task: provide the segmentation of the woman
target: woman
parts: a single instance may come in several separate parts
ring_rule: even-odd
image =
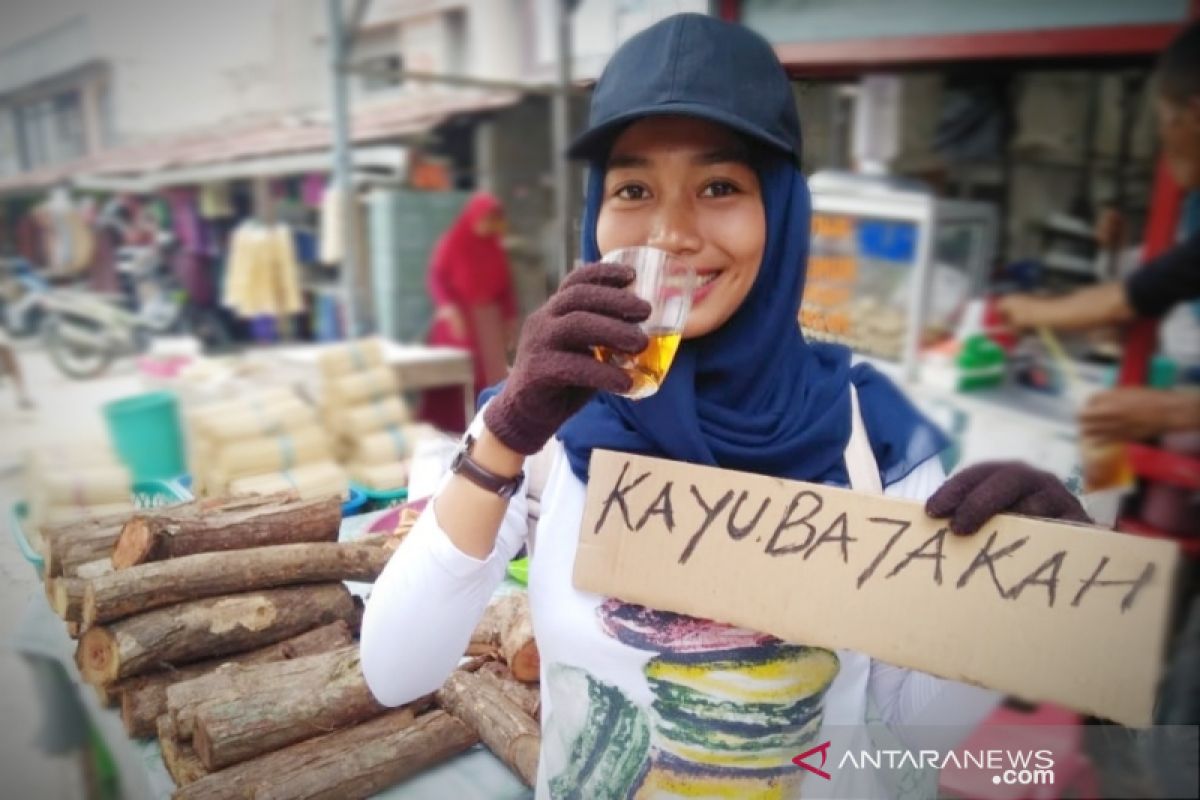
[[[489,386],[503,379],[507,371],[507,344],[515,336],[516,307],[509,265],[501,243],[505,230],[504,214],[500,202],[492,195],[481,191],[471,198],[458,218],[436,245],[430,266],[428,284],[435,312],[428,343],[470,349],[473,358],[475,387]],[[467,423],[462,414],[463,402],[457,389],[427,391],[420,416],[443,430],[463,431]]]
[[[678,15],[635,35],[615,54],[595,90],[589,127],[571,151],[592,163],[583,227],[585,260],[631,244],[658,247],[694,265],[702,278],[677,356],[659,393],[636,403],[613,395],[630,387],[628,375],[591,357],[592,346],[637,353],[647,342],[637,326],[649,307],[625,289],[634,275],[624,267],[594,263],[574,271],[556,294],[526,322],[513,372],[473,424],[459,464],[376,583],[363,621],[363,674],[381,702],[402,704],[439,686],[453,669],[509,560],[526,543],[532,552],[528,592],[541,656],[543,741],[537,788],[539,797],[795,797],[802,772],[790,759],[825,738],[866,746],[866,722],[918,724],[925,735],[904,740],[911,748],[948,746],[929,724],[953,723],[959,736],[996,702],[991,693],[873,661],[864,654],[788,644],[752,631],[648,609],[577,591],[571,581],[591,451],[606,448],[855,488],[924,500],[939,486],[941,437],[884,378],[866,368],[851,368],[845,349],[807,345],[796,324],[806,261],[810,211],[807,187],[797,168],[800,132],[788,80],[767,42],[743,28],[698,15]],[[952,527],[968,530],[995,512],[1033,502],[1044,516],[1078,512],[1063,489],[1022,468],[984,467],[933,499],[962,508]],[[834,770],[833,781],[805,783],[804,794],[853,797],[898,795],[902,787],[868,774]],[[541,493],[536,536],[526,537],[532,495],[508,483],[539,450],[552,466]]]

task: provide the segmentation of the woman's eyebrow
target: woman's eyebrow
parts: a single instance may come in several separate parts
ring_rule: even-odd
[[[613,169],[643,167],[649,166],[650,162],[648,158],[632,154],[618,154],[610,157],[607,163],[607,169]]]
[[[725,147],[698,154],[691,160],[694,165],[709,165],[729,163],[747,164],[749,158],[745,149],[737,147]]]

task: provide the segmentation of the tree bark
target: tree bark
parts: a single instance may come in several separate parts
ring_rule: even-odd
[[[356,614],[356,607],[345,586],[339,583],[269,590],[210,598],[156,610],[88,630],[79,642],[75,658],[82,675],[88,682],[105,684],[158,669],[165,664],[177,665],[272,644],[318,626],[341,620],[350,622]]]
[[[227,667],[230,692],[200,705],[194,711],[193,744],[205,767],[215,771],[311,737],[316,734],[354,725],[383,713],[386,709],[374,699],[362,675],[357,645],[287,662],[251,667]],[[180,717],[176,716],[172,720],[182,729]]]
[[[64,535],[47,544],[44,565],[47,577],[74,577],[78,569],[82,565],[109,557],[121,530],[122,523],[116,523],[106,527],[89,527],[81,530],[75,535]]]
[[[332,495],[324,498],[300,500],[278,495],[272,502],[264,503],[259,497],[251,507],[236,506],[211,510],[201,515],[179,518],[138,515],[129,520],[122,529],[112,553],[113,566],[119,570],[146,562],[197,554],[301,542],[336,542],[341,518],[341,499]]]
[[[75,569],[75,577],[87,580],[91,580],[113,572],[111,557],[107,556],[95,561],[82,564]]]
[[[517,680],[525,682],[537,682],[540,678],[540,657],[534,634],[528,596],[524,591],[504,597],[498,602],[502,607],[502,620],[500,630],[500,649],[502,657]]]
[[[62,575],[62,558],[63,550],[70,542],[108,538],[108,548],[112,545],[122,526],[129,517],[129,513],[117,513],[91,520],[54,525],[43,526],[41,530],[44,550],[44,564],[47,577],[57,577]],[[107,556],[107,551],[101,554]]]
[[[502,663],[493,661],[482,665],[479,669],[472,671],[486,681],[518,705],[522,711],[536,721],[540,720],[540,693],[537,687],[518,681],[508,668]]]
[[[112,514],[92,520],[43,527],[42,532],[45,548],[44,558],[47,577],[76,577],[76,571],[84,564],[109,558],[124,525],[134,516],[158,519],[184,520],[217,512],[246,512],[264,504],[279,502],[294,495],[287,494],[275,496],[257,496],[234,498],[222,498],[190,502],[156,509]]]
[[[377,545],[327,542],[269,546],[241,551],[205,553],[138,565],[87,582],[82,604],[82,620],[85,629],[97,623],[105,623],[140,612],[185,601],[225,594],[299,584],[348,580],[355,581],[375,581],[392,553]]]
[[[127,679],[109,687],[109,691],[120,698],[121,714],[127,733],[133,738],[146,738],[154,735],[156,722],[159,717],[168,713],[169,690],[175,686],[192,682],[228,663],[247,664],[259,664],[287,660],[332,650],[352,644],[354,640],[350,626],[344,621],[337,621],[269,646],[224,658],[201,662],[180,668]]]
[[[526,682],[537,682],[540,678],[540,659],[534,636],[527,592],[517,592],[503,597],[488,606],[473,632],[466,655],[471,656],[497,654],[503,659],[517,679]]]
[[[185,787],[210,774],[200,761],[191,743],[180,739],[174,730],[168,717],[164,716],[156,722],[156,732],[164,764],[177,787]]]
[[[51,605],[56,614],[65,621],[79,623],[81,618],[85,590],[87,582],[78,578],[59,577],[46,580],[48,592],[51,596]]]
[[[494,684],[477,674],[455,671],[437,694],[439,703],[445,710],[462,720],[477,733],[484,744],[529,786],[534,787],[541,740],[538,724]]]
[[[393,711],[357,726],[309,740],[212,774],[176,792],[172,800],[362,800],[468,749],[478,742],[478,737],[461,721],[441,711],[435,711],[413,719],[411,710],[405,708]]]
[[[248,670],[249,667],[324,653],[333,654],[353,647],[354,643],[349,634],[349,627],[339,622],[346,636],[328,637],[318,647],[310,646],[304,651],[294,650],[279,658],[271,657],[236,660],[220,664],[198,676],[175,683],[166,688],[165,713],[170,715],[173,726],[181,737],[189,739],[193,736],[196,710],[202,705],[219,700],[234,701],[246,694],[252,694],[258,688],[255,681],[271,681],[277,678],[274,670]]]

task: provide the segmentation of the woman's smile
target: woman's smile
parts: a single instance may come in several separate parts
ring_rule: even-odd
[[[723,271],[719,269],[707,270],[696,269],[697,277],[696,287],[693,293],[692,306],[695,307],[700,305],[706,297],[708,297],[715,288],[716,282],[721,278]]]

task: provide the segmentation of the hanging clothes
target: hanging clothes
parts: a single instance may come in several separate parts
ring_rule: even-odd
[[[320,206],[319,255],[320,262],[327,265],[336,265],[342,261],[344,252],[344,228],[341,210],[341,190],[331,183],[325,189]]]
[[[304,310],[300,284],[299,267],[295,256],[292,233],[289,227],[281,224],[266,226],[256,222],[247,222],[238,227],[233,235],[224,289],[223,304],[244,318],[268,316],[275,317],[299,313]]]
[[[327,180],[325,176],[319,173],[310,173],[303,178],[300,192],[302,201],[307,206],[314,209],[321,207],[327,184]]]
[[[173,267],[181,283],[187,292],[192,302],[200,306],[207,306],[213,301],[213,285],[208,267],[201,219],[198,212],[197,193],[194,188],[173,188],[165,192],[166,200],[170,209],[174,235],[179,245],[173,256]]]
[[[207,220],[222,219],[228,218],[234,215],[234,210],[230,190],[230,185],[226,183],[208,183],[200,186],[199,193],[199,213],[202,218]]]

